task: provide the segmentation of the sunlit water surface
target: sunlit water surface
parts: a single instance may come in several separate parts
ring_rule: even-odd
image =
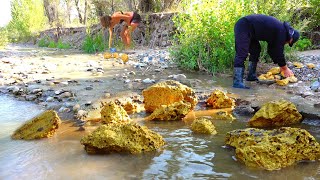
[[[38,106],[25,102],[18,101],[4,96],[0,96],[0,174],[0,179],[268,179],[272,180],[277,179],[320,179],[320,162],[303,162],[293,166],[285,168],[281,170],[271,172],[263,170],[251,169],[236,161],[233,150],[224,147],[224,140],[226,132],[236,129],[247,127],[245,122],[248,118],[241,117],[236,121],[232,122],[219,120],[213,121],[219,134],[210,136],[193,134],[189,127],[191,121],[167,122],[144,122],[141,117],[146,114],[137,115],[139,123],[147,126],[151,129],[159,133],[165,138],[166,144],[163,148],[157,152],[147,153],[140,155],[119,154],[99,155],[87,155],[79,141],[86,133],[79,131],[69,123],[64,122],[54,137],[47,139],[32,141],[11,140],[10,136],[14,130],[24,122],[42,111]],[[320,136],[320,123],[316,120],[307,120],[300,126],[306,129],[314,135],[319,142]],[[210,111],[205,112],[192,114],[194,115],[210,115]]]

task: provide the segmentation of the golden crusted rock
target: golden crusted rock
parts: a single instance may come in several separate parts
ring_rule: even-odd
[[[279,74],[280,72],[280,67],[275,67],[271,68],[268,72],[269,72],[273,75]]]
[[[284,126],[299,123],[302,119],[302,115],[299,113],[294,104],[285,100],[280,100],[276,101],[272,101],[267,103],[262,106],[248,122],[250,126],[257,127],[261,127],[280,126]]]
[[[128,123],[124,124],[110,123],[112,124],[102,125],[90,134],[82,138],[80,142],[84,147],[88,154],[101,154],[106,153],[121,152],[135,154],[151,151],[155,151],[164,145],[165,143],[161,135],[148,129],[146,126],[141,126],[135,123]]]
[[[210,119],[207,119],[203,117],[195,119],[191,125],[191,130],[196,133],[205,134],[217,134],[217,133],[213,124]]]
[[[198,101],[194,91],[190,88],[176,81],[170,80],[166,81],[163,81],[153,85],[142,91],[142,94],[144,98],[144,106],[146,111],[148,112],[152,112],[156,109],[160,107],[162,105],[169,105],[175,102],[183,101],[191,103],[191,111],[195,107]]]
[[[315,68],[315,64],[311,63],[309,63],[305,65],[310,69],[311,69]]]
[[[48,110],[35,117],[28,121],[14,132],[12,136],[11,135],[12,139],[18,139],[29,140],[36,139],[45,138],[53,136],[53,135],[59,127],[61,123],[61,121],[59,117],[56,112],[52,110]]]
[[[232,114],[226,111],[220,111],[211,116],[213,118],[211,119],[218,120],[230,120],[232,121],[236,119]]]
[[[257,78],[260,80],[274,80],[275,79],[273,74],[271,73],[273,72],[267,72],[266,74],[262,74]]]
[[[103,56],[104,56],[104,59],[108,59],[112,58],[112,54],[108,52],[105,52]]]
[[[290,83],[295,83],[299,80],[294,76],[291,76],[286,78]]]
[[[207,105],[211,106],[215,109],[228,108],[234,108],[235,104],[235,100],[227,96],[226,93],[220,90],[214,90],[211,94],[211,96],[206,100]]]
[[[126,122],[130,121],[130,118],[127,113],[122,106],[120,106],[116,104],[112,101],[111,102],[104,104],[101,105],[103,106],[102,108],[100,114],[101,112],[101,121],[102,123],[107,124],[113,122]]]
[[[169,105],[163,105],[160,107],[154,110],[152,114],[145,119],[147,120],[163,120],[167,121],[172,120],[182,120],[191,110],[191,104],[188,102],[179,101]]]
[[[129,58],[127,54],[123,54],[122,53],[121,58],[124,63],[128,62]]]
[[[276,83],[281,86],[285,86],[289,83],[289,79],[285,78],[287,79],[277,80],[276,79]]]
[[[121,105],[128,114],[133,114],[131,113],[139,112],[138,104],[131,101],[126,101],[125,103]]]
[[[285,127],[280,128],[272,130],[266,130],[253,128],[249,128],[240,130],[235,130],[227,133],[225,142],[228,145],[236,148],[236,155],[237,159],[246,164],[246,166],[251,167],[260,168],[268,170],[277,170],[281,168],[289,166],[299,162],[303,160],[320,160],[320,145],[310,133],[303,129],[297,128]]]
[[[115,58],[119,58],[119,54],[117,53],[112,53],[112,57]]]
[[[297,68],[303,68],[304,66],[302,63],[298,62],[293,62],[293,65]]]

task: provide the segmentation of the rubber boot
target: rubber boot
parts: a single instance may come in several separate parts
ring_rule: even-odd
[[[234,67],[234,71],[233,86],[235,88],[250,89],[250,88],[244,85],[243,80],[244,72],[245,68],[241,67]]]
[[[248,75],[246,79],[248,81],[258,81],[257,75],[256,74],[257,62],[255,62],[249,61],[249,65],[248,70],[248,72],[249,70]]]

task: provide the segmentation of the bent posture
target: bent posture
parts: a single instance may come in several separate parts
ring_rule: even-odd
[[[108,15],[100,17],[100,22],[103,28],[109,28],[109,48],[111,48],[112,42],[113,29],[116,24],[124,22],[126,23],[123,27],[121,31],[120,35],[125,46],[127,49],[130,45],[131,41],[131,32],[133,32],[139,24],[141,21],[141,17],[138,13],[134,12],[115,12],[112,16],[108,16]]]
[[[286,77],[292,76],[293,74],[291,70],[287,67],[284,54],[284,45],[288,43],[290,47],[298,40],[300,35],[298,31],[294,29],[286,22],[282,22],[275,18],[271,16],[264,15],[258,14],[246,16],[238,20],[236,24],[234,29],[235,37],[235,44],[236,54],[234,62],[234,70],[233,87],[238,88],[243,88],[248,89],[249,87],[245,86],[243,82],[244,70],[245,69],[244,62],[250,52],[249,61],[249,70],[248,75],[246,81],[254,81],[258,80],[256,73],[256,69],[260,54],[261,48],[259,41],[266,41],[268,44],[267,51],[274,63],[279,64],[281,72],[283,72]]]

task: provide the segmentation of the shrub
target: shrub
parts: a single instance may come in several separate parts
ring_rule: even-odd
[[[41,47],[48,47],[50,42],[50,41],[49,37],[46,36],[46,37],[40,39],[38,43],[38,46]]]
[[[306,38],[302,38],[300,39],[295,43],[293,47],[295,47],[293,48],[299,51],[303,51],[311,48],[312,47],[312,43],[310,39]]]
[[[82,49],[87,53],[103,52],[101,51],[103,51],[108,47],[107,42],[104,42],[104,38],[103,35],[99,34],[92,35],[88,34],[87,35],[82,45]]]

